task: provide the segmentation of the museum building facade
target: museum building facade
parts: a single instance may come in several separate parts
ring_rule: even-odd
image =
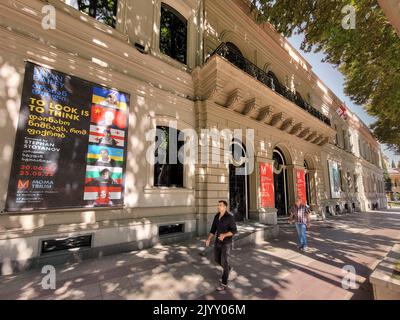
[[[0,36],[3,44],[0,50],[0,139],[2,172],[0,176],[0,263],[4,274],[33,265],[72,259],[78,252],[83,258],[148,247],[160,242],[165,243],[182,241],[207,234],[219,200],[225,199],[238,222],[257,221],[278,232],[278,221],[287,219],[289,209],[297,196],[308,204],[316,217],[323,219],[327,216],[386,207],[380,145],[369,129],[314,73],[310,64],[269,24],[257,24],[246,0],[111,0],[101,7],[97,1],[55,0],[5,0],[0,5]],[[194,161],[154,163],[148,158],[159,158],[163,153],[153,146],[182,148],[190,140],[189,133],[196,133],[200,148],[184,148],[183,159],[196,149]],[[209,144],[202,141],[205,132],[233,132],[240,129],[241,137],[225,137]],[[204,154],[220,161],[198,161]],[[160,144],[158,139],[157,132],[163,133]],[[246,174],[236,174],[241,167]]]

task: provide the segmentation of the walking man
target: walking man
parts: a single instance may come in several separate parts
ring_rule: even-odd
[[[307,240],[307,230],[310,226],[310,211],[308,207],[304,204],[302,204],[301,199],[297,198],[294,206],[291,208],[290,213],[289,222],[291,223],[295,222],[298,238],[299,243],[298,248],[303,251],[308,251]]]
[[[219,286],[217,287],[217,291],[222,291],[226,289],[228,284],[228,279],[231,268],[229,262],[230,254],[232,246],[232,238],[235,233],[237,233],[237,229],[234,217],[231,213],[227,211],[227,202],[224,200],[220,200],[218,204],[218,212],[215,216],[213,221],[209,235],[206,241],[206,246],[209,247],[212,239],[215,234],[216,238],[214,248],[214,257],[216,262],[223,268],[223,272],[221,282]]]

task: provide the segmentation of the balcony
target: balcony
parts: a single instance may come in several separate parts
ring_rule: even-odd
[[[299,94],[294,94],[281,85],[274,75],[265,72],[223,43],[215,51],[207,60],[205,64],[193,70],[192,74],[196,100],[203,102],[198,106],[202,117],[202,126],[213,125],[213,117],[222,117],[239,123],[244,119],[274,128],[285,134],[291,135],[315,145],[323,146],[334,139],[336,132],[330,125],[330,121],[327,117],[304,101]],[[249,121],[248,125],[252,126]]]
[[[208,59],[209,59],[215,55],[218,55],[224,58],[234,65],[272,90],[286,99],[292,102],[313,116],[326,124],[326,125],[331,126],[330,119],[308,103],[302,99],[302,98],[297,92],[296,94],[284,86],[280,84],[277,78],[261,69],[253,63],[245,58],[238,52],[234,49],[229,47],[226,43],[221,43],[218,48],[214,51]]]

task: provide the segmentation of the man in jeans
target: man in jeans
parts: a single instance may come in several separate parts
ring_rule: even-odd
[[[290,213],[289,222],[291,223],[295,222],[296,227],[298,236],[299,243],[298,248],[303,251],[308,251],[307,240],[307,235],[306,231],[310,226],[310,211],[306,205],[302,204],[301,199],[297,198],[294,206],[291,208]]]
[[[223,269],[221,284],[217,287],[217,291],[221,291],[227,288],[228,279],[231,268],[229,264],[229,258],[232,246],[232,239],[233,235],[237,232],[236,224],[233,215],[227,211],[227,202],[224,200],[220,200],[218,206],[218,212],[215,216],[213,221],[209,235],[206,241],[206,246],[209,247],[212,239],[214,235],[216,235],[216,239],[214,247],[214,254],[215,260]]]

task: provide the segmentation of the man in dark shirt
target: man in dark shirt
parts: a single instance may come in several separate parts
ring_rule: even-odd
[[[232,246],[232,238],[235,233],[237,233],[237,229],[235,221],[233,215],[227,211],[227,203],[224,199],[219,201],[218,210],[219,211],[215,216],[211,228],[209,235],[206,241],[206,247],[210,246],[210,243],[214,235],[216,235],[216,239],[214,247],[214,253],[215,261],[223,268],[223,272],[220,286],[217,287],[217,290],[220,291],[225,290],[227,286],[229,274],[231,268],[229,264],[229,259],[230,253]]]

